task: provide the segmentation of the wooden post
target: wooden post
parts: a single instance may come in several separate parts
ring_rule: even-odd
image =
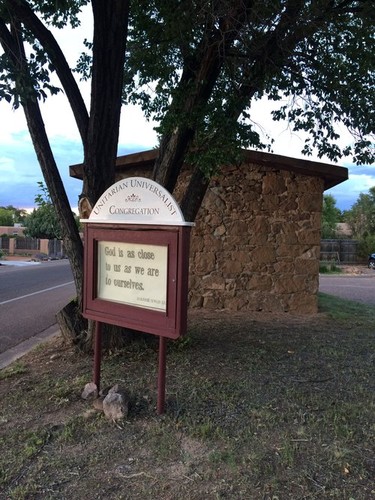
[[[102,323],[97,320],[95,328],[94,347],[94,382],[97,387],[98,393],[100,390],[100,380],[101,362],[102,340]]]
[[[164,414],[165,402],[165,389],[166,367],[166,338],[162,336],[159,336],[159,359],[158,382],[158,390],[157,407],[157,411],[158,415]]]

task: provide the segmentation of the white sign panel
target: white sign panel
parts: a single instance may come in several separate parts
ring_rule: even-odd
[[[98,298],[143,308],[157,310],[165,312],[167,300],[167,280],[168,246],[164,246],[144,244],[98,241],[98,273],[97,294]]]
[[[193,225],[190,223],[185,222],[183,215],[177,203],[169,192],[159,184],[149,179],[140,177],[131,177],[120,180],[107,189],[99,199],[93,208],[89,218],[81,221],[84,222],[144,224],[183,225]]]

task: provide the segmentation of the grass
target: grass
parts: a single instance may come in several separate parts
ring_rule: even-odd
[[[320,261],[319,268],[319,273],[324,274],[338,274],[342,273],[342,270],[338,264],[334,261]]]
[[[371,327],[373,327],[372,322],[374,319],[374,307],[365,305],[358,302],[352,301],[345,299],[340,299],[332,295],[321,293],[319,293],[319,307],[320,311],[327,314],[331,319],[343,321],[350,320],[354,322],[369,322]]]
[[[0,371],[0,381],[5,379],[14,377],[18,375],[23,374],[28,370],[22,361],[16,361],[11,365]]]
[[[131,344],[127,349],[105,356],[102,362],[102,386],[118,383],[132,393],[129,418],[116,424],[109,422],[87,402],[80,398],[81,391],[92,375],[92,358],[80,355],[57,339],[45,344],[1,372],[0,447],[0,498],[15,499],[109,498],[114,499],[222,499],[370,499],[375,498],[374,476],[375,408],[373,373],[374,363],[374,308],[320,294],[320,314],[310,318],[299,318],[282,315],[267,317],[262,314],[237,314],[193,312],[190,317],[188,337],[168,344],[167,367],[167,402],[165,415],[156,416],[157,349],[153,346],[141,343]]]

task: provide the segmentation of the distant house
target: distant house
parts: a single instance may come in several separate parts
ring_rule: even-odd
[[[353,235],[352,230],[349,224],[347,223],[338,223],[336,226],[336,233],[338,237],[344,237],[351,238]]]
[[[192,232],[190,256],[190,279],[189,306],[211,309],[243,310],[271,312],[288,312],[298,314],[311,314],[317,312],[317,296],[319,279],[320,230],[323,192],[349,178],[347,169],[337,166],[254,151],[244,151],[242,164],[223,166],[220,173],[212,179],[196,220],[196,225]],[[151,177],[157,149],[118,157],[116,166],[117,180],[132,176]],[[188,181],[192,170],[186,165],[180,183],[173,194],[178,201],[183,187]],[[70,166],[70,176],[82,179],[82,165]]]
[[[7,236],[23,236],[24,234],[24,227],[18,224],[13,225],[15,226],[0,226],[0,235]]]

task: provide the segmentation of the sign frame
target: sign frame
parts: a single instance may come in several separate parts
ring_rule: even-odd
[[[187,312],[188,276],[190,226],[169,226],[160,225],[96,223],[86,222],[84,235],[85,241],[85,261],[83,309],[83,316],[89,319],[173,339],[177,339],[186,333]],[[165,312],[148,308],[112,301],[98,297],[98,243],[103,241],[113,243],[124,243],[167,246],[168,250],[167,265],[167,299]]]

